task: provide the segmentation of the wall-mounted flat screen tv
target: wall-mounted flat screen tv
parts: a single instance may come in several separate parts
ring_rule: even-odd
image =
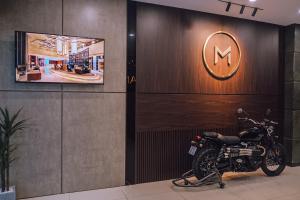
[[[104,84],[104,61],[105,57],[104,52],[104,39],[78,37],[72,36],[23,32],[16,31],[16,82],[23,82],[46,83],[71,83],[94,84]]]

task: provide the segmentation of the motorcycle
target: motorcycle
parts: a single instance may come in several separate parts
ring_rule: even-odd
[[[191,143],[189,154],[193,156],[192,169],[184,174],[179,178],[172,181],[174,185],[181,187],[197,187],[206,184],[216,183],[216,178],[218,183],[219,181],[220,188],[224,188],[225,185],[222,180],[222,174],[229,171],[236,172],[251,172],[261,168],[264,173],[268,176],[279,176],[285,168],[286,164],[286,156],[284,148],[282,144],[280,144],[276,129],[278,127],[278,123],[267,118],[271,112],[270,108],[267,110],[265,119],[262,121],[258,121],[250,118],[248,113],[240,107],[237,111],[239,115],[243,115],[243,117],[238,117],[238,120],[249,123],[251,125],[245,130],[240,132],[238,136],[225,136],[219,133],[213,132],[205,132],[202,134],[197,136]],[[196,177],[198,181],[194,182],[188,178]]]

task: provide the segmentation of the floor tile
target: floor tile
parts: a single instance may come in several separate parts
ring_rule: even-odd
[[[272,200],[299,200],[300,198],[300,194],[294,194],[292,195],[288,195],[275,198]]]
[[[165,193],[172,192],[171,187],[171,181],[159,181],[161,182],[157,182],[141,184],[127,186],[121,187],[127,198],[131,199],[130,198],[143,196],[152,195]]]
[[[32,198],[28,198],[25,200],[69,200],[69,194],[60,194],[56,195],[46,196],[40,197]]]
[[[228,192],[227,193],[225,189],[216,188],[209,190],[201,190],[203,191],[195,190],[183,191],[177,192],[186,200],[238,200],[240,199],[236,196]]]
[[[131,197],[127,199],[129,200],[185,200],[182,196],[177,193],[173,192],[169,192],[167,193],[158,194],[152,195],[141,196]]]
[[[121,190],[119,186],[118,188],[111,188],[103,189],[88,191],[72,193],[70,195],[70,200],[126,200],[126,198],[124,194]]]

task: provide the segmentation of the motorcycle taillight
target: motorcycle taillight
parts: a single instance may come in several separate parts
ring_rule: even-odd
[[[197,135],[195,138],[196,141],[200,141],[202,139],[200,135]]]

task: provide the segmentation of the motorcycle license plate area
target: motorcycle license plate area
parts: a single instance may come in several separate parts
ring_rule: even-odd
[[[191,146],[188,153],[193,156],[195,155],[197,148],[196,146]]]

